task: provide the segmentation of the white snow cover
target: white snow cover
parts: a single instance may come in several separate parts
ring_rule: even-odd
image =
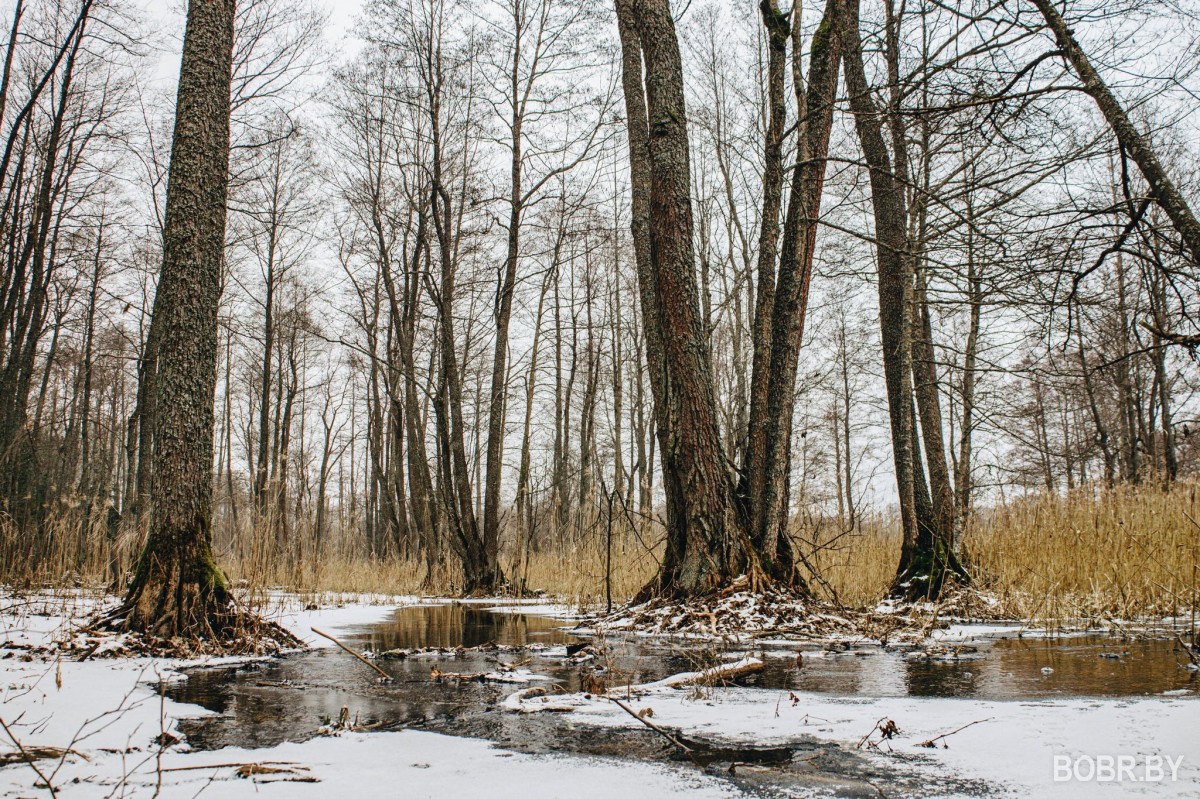
[[[883,718],[895,720],[901,736],[879,744],[882,751],[867,750],[868,756],[889,767],[992,781],[1001,796],[1030,797],[1128,796],[1200,796],[1200,702],[1193,698],[1083,699],[1007,701],[903,697],[864,698],[732,688],[712,690],[707,699],[695,700],[685,692],[636,697],[626,702],[635,712],[650,706],[656,724],[681,730],[685,735],[742,743],[779,744],[803,735],[853,746]],[[1169,780],[1170,768],[1164,765],[1166,780],[1159,782],[1054,781],[1054,756],[1133,755],[1141,765],[1146,754],[1181,760],[1175,782]],[[571,722],[611,727],[636,727],[638,722],[612,703],[601,700],[574,702],[575,696],[557,696],[549,701],[573,706]],[[923,748],[917,744],[977,721],[982,721],[945,739],[946,748]]]
[[[73,751],[64,757],[37,760],[38,767],[63,797],[161,796],[166,797],[304,797],[470,797],[485,793],[491,799],[554,797],[674,796],[723,797],[737,794],[728,784],[686,768],[582,757],[516,754],[495,748],[488,742],[415,731],[369,734],[350,733],[254,750],[231,748],[206,752],[167,751],[159,755],[151,740],[175,728],[177,719],[206,714],[203,708],[169,701],[152,692],[151,684],[161,679],[184,679],[178,668],[201,663],[144,658],[48,662],[0,658],[0,716],[23,747],[52,746]],[[63,627],[101,604],[81,594],[65,604],[60,598],[47,599],[31,609],[23,599],[0,598],[0,643],[41,644],[63,633]],[[418,601],[412,597],[397,597],[387,604],[374,597],[364,603],[304,612],[295,602],[274,617],[305,641],[318,646],[333,645],[310,632],[311,625],[333,632],[382,619],[397,607]],[[0,796],[23,797],[45,794],[41,777],[24,762],[0,768]],[[261,774],[249,779],[237,777],[234,766],[253,763],[298,769],[295,773]],[[0,754],[14,752],[14,742],[0,730]],[[316,782],[292,782],[296,777],[316,778]],[[215,664],[228,659],[209,659],[204,663]]]
[[[176,797],[306,796],[403,797],[554,797],[733,796],[733,786],[688,767],[584,757],[516,754],[493,747],[489,742],[414,731],[343,735],[255,750],[233,748],[210,752],[165,751],[160,757],[150,740],[174,728],[178,718],[204,714],[201,708],[163,700],[149,686],[160,678],[175,679],[183,662],[142,658],[52,662],[21,660],[18,648],[14,657],[0,659],[0,716],[23,745],[69,748],[77,754],[37,761],[43,773],[65,797],[153,796]],[[654,722],[695,736],[741,743],[783,743],[806,735],[852,747],[883,718],[895,720],[901,734],[865,754],[886,770],[987,780],[1002,797],[1200,796],[1200,701],[1193,697],[995,701],[901,697],[863,698],[736,688],[697,691],[659,686],[658,691],[627,699],[633,711],[652,706]],[[57,635],[66,620],[101,606],[102,600],[78,594],[31,603],[0,595],[0,644],[39,644]],[[1175,782],[1055,782],[1054,758],[1098,755],[1182,757]],[[332,645],[310,632],[312,624],[332,633],[380,620],[396,607],[430,600],[411,597],[346,597],[341,607],[302,611],[293,599],[275,617],[304,640],[318,646]],[[608,701],[550,694],[542,701],[573,710],[563,722],[601,727],[635,727],[640,723]],[[0,768],[0,796],[44,796],[40,778],[26,763]],[[273,762],[296,772],[235,777],[234,764]],[[926,749],[918,743],[978,721],[944,740],[947,748]],[[13,752],[13,743],[0,729],[0,754]],[[503,704],[514,710],[537,702],[532,696],[524,702],[511,698]],[[950,637],[970,636],[963,628]],[[310,777],[318,782],[283,781]]]
[[[565,621],[572,621],[581,618],[579,610],[572,606],[559,603],[533,602],[525,600],[514,600],[485,608],[490,612],[504,614],[516,614],[544,616]]]

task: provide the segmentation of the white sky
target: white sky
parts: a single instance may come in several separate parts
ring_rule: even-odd
[[[177,80],[186,6],[184,0],[171,0],[165,4],[162,0],[133,0],[152,22],[151,30],[162,39],[157,43],[161,50],[152,81],[171,88]],[[362,7],[364,0],[315,0],[315,4],[329,13],[329,22],[325,37],[326,43],[335,61],[343,61],[358,45],[349,34]],[[4,3],[7,17],[11,15],[11,3]]]

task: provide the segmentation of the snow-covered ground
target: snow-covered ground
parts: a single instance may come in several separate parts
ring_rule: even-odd
[[[708,740],[736,744],[783,744],[804,735],[853,747],[869,735],[862,752],[885,767],[945,778],[982,779],[993,785],[997,795],[1020,797],[1159,796],[1200,796],[1200,702],[1192,698],[1072,699],[1029,701],[991,701],[915,697],[861,698],[723,687],[696,698],[694,690],[654,691],[624,702],[636,713],[650,707],[654,723]],[[524,701],[531,711],[543,700],[561,712],[572,705],[571,722],[606,727],[637,727],[640,723],[611,702],[572,695]],[[891,719],[900,733],[884,741],[876,725]],[[959,729],[930,748],[919,744]],[[1112,758],[1113,778],[1107,780],[1107,761],[1096,757]],[[1118,782],[1116,770],[1122,763],[1129,764]]]
[[[733,796],[730,785],[686,768],[592,758],[517,754],[495,748],[489,742],[416,731],[371,734],[349,733],[255,750],[230,748],[206,752],[160,751],[154,740],[175,728],[177,719],[204,715],[204,709],[163,699],[150,687],[163,679],[182,679],[180,667],[221,661],[182,661],[140,658],[70,661],[22,660],[20,646],[44,644],[101,604],[81,593],[68,598],[0,599],[0,643],[9,647],[0,661],[0,717],[25,750],[43,746],[71,750],[64,756],[36,760],[40,774],[23,761],[0,768],[0,794],[12,797],[46,796],[45,778],[61,797],[205,796],[352,797],[534,797]],[[397,607],[424,601],[413,597],[349,597],[344,605],[304,611],[297,602],[278,601],[273,617],[312,646],[334,646],[310,631],[313,626],[332,632],[381,620]],[[16,753],[15,741],[0,729],[0,757]],[[261,773],[239,778],[236,768],[248,764]]]
[[[140,658],[47,661],[27,656],[22,646],[43,644],[100,606],[104,600],[79,593],[21,599],[0,595],[0,717],[13,737],[0,730],[0,758],[14,754],[16,747],[57,747],[69,753],[36,761],[40,774],[23,761],[0,768],[0,794],[17,798],[47,794],[42,781],[48,779],[60,796],[237,796],[470,797],[553,797],[732,796],[734,785],[689,767],[578,756],[517,754],[482,741],[415,731],[367,734],[349,733],[267,748],[189,752],[176,745],[161,752],[154,741],[182,718],[202,715],[208,711],[161,698],[151,686],[163,679],[184,679],[178,669],[193,662]],[[806,736],[854,748],[866,736],[871,743],[860,751],[882,770],[929,775],[932,781],[986,780],[998,795],[1019,797],[1200,796],[1200,701],[1192,697],[991,701],[905,697],[863,698],[736,688],[698,690],[660,685],[627,701],[634,711],[653,708],[653,722],[698,737],[741,744],[793,742]],[[275,596],[271,616],[313,647],[334,645],[310,631],[313,626],[332,633],[385,619],[397,607],[435,600],[415,597],[342,597],[338,605],[306,610],[294,597]],[[600,729],[641,725],[614,703],[573,694],[544,700],[574,708],[561,722]],[[967,626],[942,634],[955,642],[998,631]],[[543,602],[522,609],[556,616],[565,609]],[[884,741],[876,727],[890,718],[900,731]],[[239,778],[237,768],[247,766],[258,773]],[[935,738],[936,748],[919,746]]]

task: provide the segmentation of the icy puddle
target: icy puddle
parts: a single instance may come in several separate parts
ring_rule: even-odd
[[[662,737],[646,729],[621,730],[574,723],[570,714],[505,712],[497,704],[513,691],[554,680],[566,693],[588,690],[591,669],[607,662],[607,685],[639,684],[711,665],[730,653],[634,638],[585,639],[572,634],[561,621],[514,611],[493,612],[481,606],[454,604],[400,608],[387,623],[331,631],[354,651],[378,653],[399,649],[473,647],[491,643],[520,648],[373,659],[394,681],[382,682],[372,670],[338,648],[322,649],[236,668],[191,670],[186,681],[173,681],[163,687],[169,699],[200,705],[216,714],[179,723],[192,748],[262,747],[312,738],[321,724],[338,716],[345,707],[356,726],[380,730],[411,728],[492,740],[507,748],[528,752],[563,752],[650,760],[689,759]],[[1058,638],[1001,638],[936,646],[931,657],[901,649],[859,648],[806,649],[797,661],[795,647],[764,650],[766,669],[745,683],[787,700],[789,689],[859,700],[875,697],[956,697],[990,700],[1085,697],[1195,696],[1199,687],[1196,673],[1185,670],[1172,640],[1120,640],[1101,635]],[[716,753],[696,765],[727,777],[749,794],[766,795],[802,788],[841,795],[877,795],[872,785],[882,779],[895,789],[908,779],[907,793],[987,795],[988,784],[971,779],[904,778],[850,747],[811,738],[801,731],[785,745]],[[516,667],[527,683],[432,680],[430,670],[459,674],[495,673],[501,663]],[[567,646],[590,641],[601,654],[582,664],[567,659]],[[729,774],[730,761],[747,764]]]

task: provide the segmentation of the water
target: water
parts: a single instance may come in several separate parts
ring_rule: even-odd
[[[490,739],[509,748],[530,752],[561,752],[643,759],[678,759],[679,752],[651,731],[596,731],[557,714],[510,714],[495,705],[522,685],[430,680],[430,668],[459,673],[493,671],[499,661],[550,676],[570,692],[583,690],[583,674],[595,664],[574,664],[561,657],[564,645],[584,642],[556,620],[514,612],[493,612],[475,605],[449,604],[401,608],[386,622],[340,631],[339,638],[356,651],[444,647],[476,647],[490,643],[529,649],[500,652],[471,649],[459,654],[374,660],[395,682],[380,682],[375,673],[339,649],[322,649],[232,668],[191,670],[188,680],[163,685],[169,699],[201,705],[217,714],[180,723],[191,746],[203,749],[231,746],[262,747],[311,738],[319,725],[347,707],[358,724],[380,730],[411,728]],[[1199,691],[1197,675],[1180,667],[1181,658],[1170,639],[1122,640],[1103,635],[1052,639],[1015,636],[958,647],[957,658],[925,658],[899,648],[804,652],[798,664],[794,648],[765,650],[767,667],[748,684],[765,689],[789,689],[860,697],[905,695],[989,699],[1024,699],[1073,696],[1116,697]],[[716,752],[701,764],[722,775],[726,769],[706,762],[763,761],[773,765],[740,769],[732,780],[750,793],[776,795],[779,786],[835,788],[847,795],[876,795],[870,784],[878,779],[897,780],[851,750],[801,737],[786,748]],[[609,667],[609,685],[635,684],[710,665],[724,655],[709,648],[611,637],[597,644]],[[927,788],[983,794],[987,786],[959,782],[909,786],[919,794]]]
[[[966,645],[957,657],[928,658],[901,651],[856,650],[832,656],[804,658],[804,666],[797,670],[792,686],[801,690],[844,695],[950,697],[986,699],[1029,699],[1059,697],[1111,697],[1156,695],[1171,691],[1198,692],[1197,674],[1181,668],[1184,656],[1177,653],[1173,638],[1119,639],[1104,635],[1084,635],[1054,638],[1015,636]]]

